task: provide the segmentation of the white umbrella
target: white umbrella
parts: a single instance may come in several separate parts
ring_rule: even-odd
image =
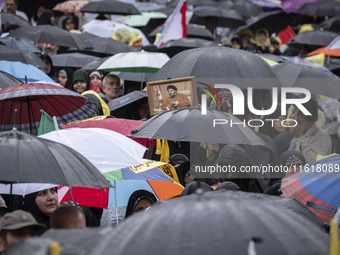
[[[328,45],[327,49],[331,50],[334,49],[340,49],[340,36],[338,36]]]
[[[6,184],[0,183],[0,194],[8,194],[19,195],[24,196],[32,193],[51,188],[59,186],[60,185],[55,184],[51,184],[33,183],[22,183]],[[11,185],[12,187],[12,192],[11,189]]]
[[[83,31],[89,33],[105,38],[110,38],[113,33],[118,29],[122,27],[124,27],[136,32],[141,35],[142,35],[143,39],[142,40],[143,45],[148,45],[150,44],[148,40],[144,34],[141,30],[130,26],[128,26],[122,23],[106,20],[93,20],[89,22],[82,26]]]
[[[143,155],[147,148],[132,140],[116,132],[110,130],[98,128],[70,128],[51,132],[40,136],[42,138],[58,142],[70,147],[77,151],[85,157],[103,174],[111,171],[138,164],[142,162]]]
[[[113,71],[127,72],[136,73],[155,73],[170,59],[167,55],[163,53],[148,52],[141,50],[143,51],[136,52],[120,53],[113,56],[108,59],[104,62],[97,68],[98,70]]]

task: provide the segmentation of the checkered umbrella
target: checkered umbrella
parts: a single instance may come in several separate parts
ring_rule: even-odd
[[[59,11],[67,13],[74,13],[80,11],[80,9],[84,6],[90,2],[86,0],[69,0],[61,3],[59,3],[52,9],[55,11]]]
[[[73,121],[80,120],[92,117],[96,112],[96,105],[91,102],[85,97],[71,90],[58,86],[50,84],[32,83],[20,84],[5,88],[0,91],[0,131],[6,131],[11,130],[16,123],[17,129],[23,132],[34,134],[36,135],[40,124],[41,114],[40,109],[43,109],[49,116],[56,116],[58,124],[65,124]],[[14,116],[15,109],[17,109],[17,117]]]

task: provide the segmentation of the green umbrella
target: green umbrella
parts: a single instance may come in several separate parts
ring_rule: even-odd
[[[163,13],[159,12],[145,12],[140,15],[131,15],[126,18],[123,23],[127,25],[135,27],[146,26],[151,19],[163,19],[164,21],[167,19],[167,15]]]

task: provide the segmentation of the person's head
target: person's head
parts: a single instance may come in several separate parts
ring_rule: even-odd
[[[260,44],[265,45],[267,43],[268,37],[268,33],[265,29],[261,29],[257,31],[256,36],[256,41]]]
[[[47,189],[37,192],[35,200],[36,205],[37,205],[41,212],[48,216],[50,216],[57,207],[58,205],[58,197],[57,188],[55,187]]]
[[[155,196],[151,193],[145,190],[139,190],[137,191],[136,191],[130,196],[126,212],[125,218],[131,215],[135,214],[140,211],[142,211],[153,205],[157,200]]]
[[[102,74],[98,71],[94,71],[90,73],[91,82],[96,86],[96,88],[100,89],[102,92],[103,88],[102,79]]]
[[[271,44],[274,48],[275,49],[280,50],[281,45],[282,43],[281,39],[277,36],[275,37],[274,37],[270,39]]]
[[[120,93],[121,89],[120,83],[120,79],[117,75],[111,74],[109,74],[105,76],[103,80],[103,87],[106,99],[109,101],[110,101],[118,97]]]
[[[240,187],[235,183],[230,181],[225,181],[221,183],[220,183],[215,190],[217,191],[220,190],[227,190],[240,191]]]
[[[139,119],[144,120],[144,119],[146,120],[149,116],[149,112],[148,103],[146,102],[144,103],[140,105],[139,104],[138,111],[138,115]]]
[[[33,14],[33,18],[36,23],[40,17],[45,9],[45,7],[43,5],[39,4],[38,4],[35,9],[35,10]]]
[[[130,38],[129,43],[129,45],[137,49],[138,50],[142,50],[143,46],[142,39],[143,39],[142,35],[138,34],[138,33],[133,31],[132,34],[134,35]]]
[[[68,31],[70,31],[75,29],[75,23],[72,17],[67,17],[69,18],[65,18],[62,23],[62,28]]]
[[[80,70],[76,70],[73,75],[73,90],[80,94],[87,90],[88,90],[89,86],[89,82],[87,76],[87,75],[84,71]]]
[[[52,55],[56,54],[60,47],[60,46],[54,44],[48,43],[43,43],[42,45],[41,43],[41,48],[43,53],[46,55]]]
[[[41,56],[40,54],[40,57],[44,62],[46,66],[46,67],[39,68],[43,71],[43,72],[50,76],[51,75],[53,75],[53,68],[54,70],[53,62],[50,56],[46,54],[42,54]]]
[[[84,212],[80,205],[78,204],[63,203],[52,213],[51,218],[51,228],[58,229],[81,229],[86,228],[86,224]]]
[[[6,6],[6,12],[14,14],[16,14],[16,11],[18,7],[18,0],[6,0],[5,4]]]
[[[187,185],[183,191],[182,192],[180,196],[184,196],[194,194],[199,194],[204,192],[213,191],[213,188],[208,184],[204,182],[200,181],[194,181]]]
[[[66,70],[62,69],[58,72],[58,82],[64,87],[66,86],[67,80],[68,79],[67,75]]]
[[[297,125],[303,124],[307,122],[311,123],[315,123],[317,121],[318,117],[318,104],[316,99],[315,96],[312,96],[310,100],[302,105],[306,108],[307,112],[308,111],[312,114],[310,115],[305,115],[300,109],[295,106],[297,105],[291,105],[290,107],[291,111],[289,115],[290,120],[291,119],[295,119],[297,121]],[[305,96],[301,96],[302,98]]]
[[[243,48],[241,39],[237,37],[233,37],[231,40],[231,47],[235,49],[241,49]]]
[[[22,240],[26,238],[32,237],[37,235],[37,231],[45,228],[45,226],[41,224],[38,224],[34,218],[31,213],[21,210],[17,210],[9,213],[6,213],[0,221],[0,254],[2,254]]]
[[[54,25],[55,21],[55,15],[53,11],[48,9],[45,9],[42,13],[39,19],[38,20],[37,25]]]
[[[242,43],[244,46],[248,44],[253,36],[253,34],[251,30],[249,29],[246,29],[242,30],[235,35],[237,37],[241,39]]]
[[[173,98],[174,97],[177,95],[177,87],[173,85],[168,85],[167,87],[167,91],[169,95],[169,97]]]
[[[298,49],[298,57],[303,58],[307,57],[308,52],[309,52],[307,48],[304,46],[300,46]]]

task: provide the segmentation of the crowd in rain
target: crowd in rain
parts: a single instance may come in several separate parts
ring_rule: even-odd
[[[0,131],[0,255],[28,253],[51,254],[201,254],[217,252],[232,254],[339,254],[340,194],[340,80],[340,1],[276,0],[188,0],[120,1],[131,6],[123,16],[123,9],[115,10],[81,12],[82,7],[102,1],[38,1],[2,0],[0,18]],[[46,166],[73,167],[80,172],[68,175],[51,168],[36,179],[32,175],[47,149],[38,150],[41,142],[56,157],[47,161]],[[33,38],[44,26],[66,37],[57,44],[50,39],[52,34]],[[46,175],[64,176],[65,182],[41,181]],[[80,185],[66,186],[69,177],[78,178]],[[70,157],[53,152],[59,150],[57,143],[61,144]],[[244,85],[235,89],[243,80],[255,86],[251,91]],[[213,87],[224,80],[232,86],[228,88]],[[35,69],[26,73],[22,75],[17,71],[28,66]],[[205,55],[211,48],[210,54],[216,54],[216,64]],[[192,61],[192,68],[180,60],[182,56]],[[201,77],[210,69],[217,77]],[[263,84],[270,79],[277,85],[267,87]],[[82,138],[79,129],[90,132]],[[181,73],[177,75],[170,71],[172,66]],[[250,63],[259,63],[252,67],[243,68]],[[28,165],[11,161],[21,162],[24,156]],[[26,146],[26,152],[22,153],[19,146]],[[116,136],[116,144],[108,142]],[[254,69],[263,72],[253,75]]]

